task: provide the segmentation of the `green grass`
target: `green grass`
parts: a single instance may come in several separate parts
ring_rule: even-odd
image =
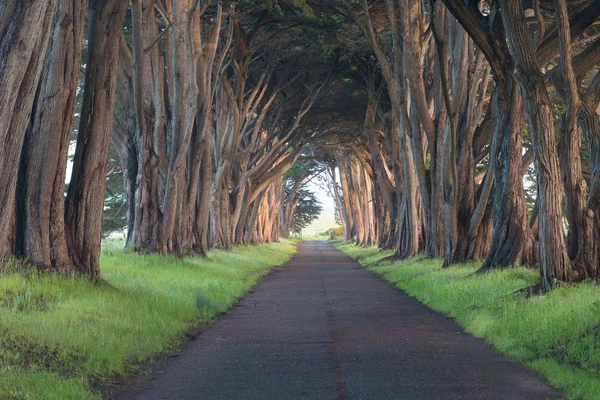
[[[361,248],[352,244],[343,243],[336,246],[390,282],[433,309],[452,317],[470,333],[489,342],[500,352],[506,354],[546,377],[553,386],[564,391],[569,399],[600,399],[600,288],[597,283],[587,282],[577,285],[560,285],[547,294],[528,298],[514,291],[539,283],[538,271],[522,268],[516,268],[473,275],[480,263],[458,265],[441,270],[442,260],[417,258],[396,262],[384,262],[372,265],[385,256],[385,252],[379,252],[371,248]]]
[[[268,272],[269,266],[285,264],[295,251],[295,246],[289,242],[251,247],[237,247],[230,251],[210,251],[207,258],[196,257],[181,259],[165,256],[132,254],[122,250],[113,242],[104,246],[101,262],[103,284],[95,284],[80,278],[24,272],[6,272],[0,276],[0,399],[97,399],[101,395],[91,387],[105,383],[116,375],[135,373],[137,363],[149,361],[158,354],[172,349],[180,343],[186,330],[197,325],[210,323],[217,314],[227,310]]]
[[[344,252],[357,261],[362,265],[367,266],[393,254],[394,252],[390,250],[381,250],[376,247],[363,247],[357,246],[350,242],[345,242],[337,240],[332,240],[332,243],[340,250]]]

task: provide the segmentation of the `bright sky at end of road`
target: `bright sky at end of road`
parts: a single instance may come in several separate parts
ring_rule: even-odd
[[[307,185],[306,189],[315,193],[315,195],[322,205],[323,209],[320,215],[323,216],[335,216],[335,208],[334,201],[327,193],[323,188],[321,188],[318,182],[312,181]]]
[[[324,232],[331,228],[338,226],[335,221],[335,205],[334,200],[329,196],[327,192],[319,183],[316,179],[306,185],[306,189],[315,193],[316,198],[321,202],[323,209],[318,219],[315,220],[307,227],[303,231],[303,236],[314,236]]]

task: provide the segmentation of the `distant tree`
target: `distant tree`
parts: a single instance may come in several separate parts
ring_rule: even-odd
[[[111,149],[108,164],[108,171],[106,175],[106,188],[104,204],[102,231],[102,236],[106,237],[115,232],[122,232],[126,230],[127,226],[127,197],[123,182],[124,168],[120,164],[118,158],[114,153],[114,149]]]
[[[322,206],[318,199],[316,198],[314,193],[304,189],[299,191],[300,199],[296,207],[292,217],[291,228],[291,232],[298,234],[304,229],[310,225],[314,220],[318,218],[322,211]]]
[[[303,191],[310,182],[318,181],[320,175],[324,169],[324,165],[317,160],[319,156],[311,146],[307,146],[302,158],[295,163],[284,175],[284,201],[282,202],[280,228],[283,237],[288,237],[290,233],[293,233],[292,226],[292,219],[298,203],[304,195]]]

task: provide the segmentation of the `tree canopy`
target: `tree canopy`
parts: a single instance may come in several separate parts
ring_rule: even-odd
[[[276,241],[309,221],[320,209],[305,186],[318,175],[325,177],[348,240],[395,250],[396,258],[424,255],[443,258],[445,266],[483,258],[482,270],[519,265],[539,266],[544,289],[557,280],[572,282],[598,277],[600,261],[600,157],[599,122],[600,0],[465,1],[461,0],[273,0],[265,1],[93,0],[8,0],[0,9],[0,101],[0,140],[5,144],[0,150],[0,260],[20,255],[41,269],[78,272],[98,279],[102,227],[120,219],[126,227],[128,247],[135,251],[174,254],[205,253],[208,248]],[[66,166],[71,146],[73,172],[65,195]]]

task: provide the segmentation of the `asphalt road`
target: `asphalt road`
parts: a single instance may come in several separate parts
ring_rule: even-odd
[[[385,399],[436,400],[497,399],[518,400],[555,399],[563,398],[540,377],[509,359],[498,354],[486,343],[467,334],[452,320],[431,310],[366,270],[326,242],[307,242],[300,245],[298,253],[284,269],[269,276],[236,306],[185,347],[179,356],[160,361],[149,375],[132,380],[117,399],[245,399],[270,400],[299,399]]]

